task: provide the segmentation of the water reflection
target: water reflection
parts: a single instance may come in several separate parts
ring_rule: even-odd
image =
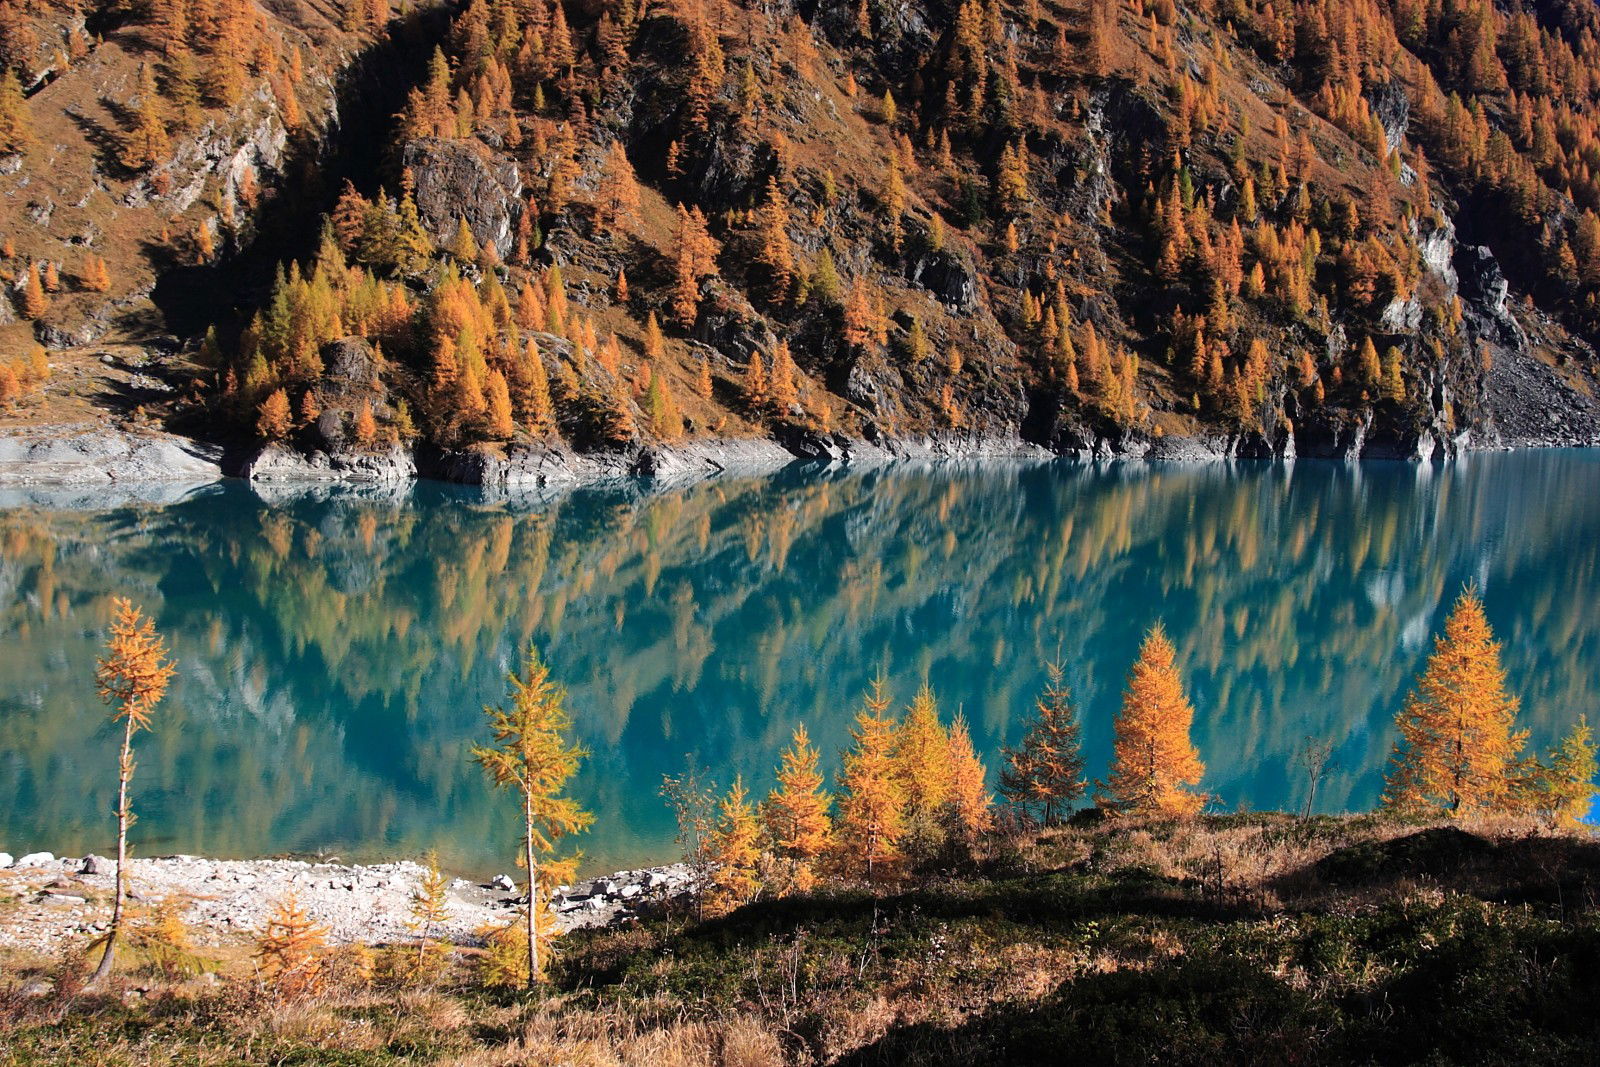
[[[1163,616],[1193,687],[1207,786],[1227,808],[1292,808],[1304,797],[1292,757],[1308,733],[1335,739],[1335,763],[1318,796],[1326,810],[1365,809],[1377,798],[1391,715],[1462,580],[1479,581],[1536,743],[1543,747],[1592,704],[1600,683],[1594,604],[1600,453],[1483,455],[1443,469],[1402,465],[1034,466],[807,474],[714,483],[657,495],[602,489],[546,501],[498,501],[447,487],[284,493],[271,501],[235,484],[172,500],[12,499],[0,522],[0,848],[105,849],[115,741],[93,693],[92,668],[114,593],[129,594],[159,620],[182,662],[156,732],[143,740],[137,783],[142,849],[239,855],[326,849],[352,859],[437,848],[448,865],[479,870],[505,865],[514,819],[463,755],[520,650],[535,638],[569,688],[582,740],[594,751],[576,786],[599,820],[585,843],[590,867],[611,867],[669,853],[672,829],[655,787],[691,751],[725,779],[740,771],[763,788],[795,722],[803,719],[826,752],[838,747],[866,680],[883,668],[902,700],[926,677],[950,712],[962,705],[988,758],[1018,733],[1047,658],[1060,650],[1082,708],[1091,773],[1103,773],[1122,679],[1143,628]]]

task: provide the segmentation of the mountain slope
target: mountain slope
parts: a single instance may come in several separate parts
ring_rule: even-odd
[[[690,436],[774,435],[801,452],[837,451],[850,438],[1028,439],[1060,450],[1141,452],[1191,438],[1236,453],[1415,455],[1471,444],[1600,440],[1592,345],[1600,280],[1600,152],[1591,115],[1600,82],[1595,13],[1583,5],[1304,3],[1277,12],[1270,3],[900,4],[738,6],[721,0],[649,5],[475,0],[456,11],[438,52],[388,45],[405,74],[368,93],[395,121],[334,125],[305,163],[309,190],[272,221],[273,242],[233,242],[246,263],[293,255],[270,286],[259,269],[177,267],[156,257],[126,272],[182,278],[167,290],[229,291],[239,308],[159,300],[167,320],[189,336],[200,379],[178,425],[303,449],[362,453],[419,439],[424,456],[536,456],[549,446],[633,450]],[[394,35],[376,14],[295,11],[259,16],[316,56],[326,80]],[[35,325],[44,341],[74,340],[51,321],[93,318],[74,293]],[[76,67],[23,105],[36,127],[63,105],[47,94],[88,73]],[[262,62],[265,108],[284,107],[289,65]],[[54,223],[8,221],[0,232],[61,239]],[[42,156],[30,149],[11,178],[32,183]],[[214,214],[249,219],[228,186]],[[156,12],[120,32],[150,36]]]

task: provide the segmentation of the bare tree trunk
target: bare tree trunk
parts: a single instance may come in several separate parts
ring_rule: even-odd
[[[113,912],[103,955],[87,986],[96,986],[110,974],[113,966],[117,939],[119,935],[125,891],[126,835],[129,817],[128,798],[128,786],[133,768],[131,745],[133,722],[131,716],[126,718],[125,732],[119,763],[119,790],[117,811],[117,852]]]
[[[535,988],[539,975],[539,960],[536,928],[537,886],[537,872],[533,832],[533,815],[531,794],[525,793],[525,855],[528,877],[527,948],[529,970],[528,987],[530,991]]]

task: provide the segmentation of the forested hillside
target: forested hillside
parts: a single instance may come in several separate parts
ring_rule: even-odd
[[[384,4],[173,0],[81,7],[0,1],[0,235],[10,290],[0,391],[15,416],[43,417],[68,386],[57,370],[115,340],[145,344],[154,385],[140,405],[188,434],[346,455],[412,453],[461,470],[461,456],[537,456],[553,445],[628,453],[693,437],[772,436],[800,454],[837,453],[853,440],[935,439],[950,449],[1022,439],[1058,450],[1140,453],[1194,440],[1210,452],[1417,455],[1477,444],[1600,440],[1593,339],[1600,328],[1600,149],[1593,116],[1600,93],[1600,14],[1586,3],[1150,1],[778,4],[500,0],[391,13]]]

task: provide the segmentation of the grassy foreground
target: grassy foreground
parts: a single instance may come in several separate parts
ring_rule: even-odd
[[[254,982],[246,948],[203,977],[171,981],[133,963],[96,994],[79,993],[77,962],[0,957],[0,1064],[646,1064],[1109,1063],[1600,1063],[1600,843],[1588,836],[1550,836],[1524,824],[1403,826],[1368,817],[1303,819],[1279,815],[1237,815],[1164,823],[1123,821],[996,838],[980,865],[882,893],[837,886],[806,897],[761,901],[706,924],[679,917],[564,938],[550,988],[534,998],[478,984],[471,948],[455,952],[442,978],[424,987],[338,985],[313,998],[283,1000]],[[56,984],[45,996],[23,992],[44,977]]]

